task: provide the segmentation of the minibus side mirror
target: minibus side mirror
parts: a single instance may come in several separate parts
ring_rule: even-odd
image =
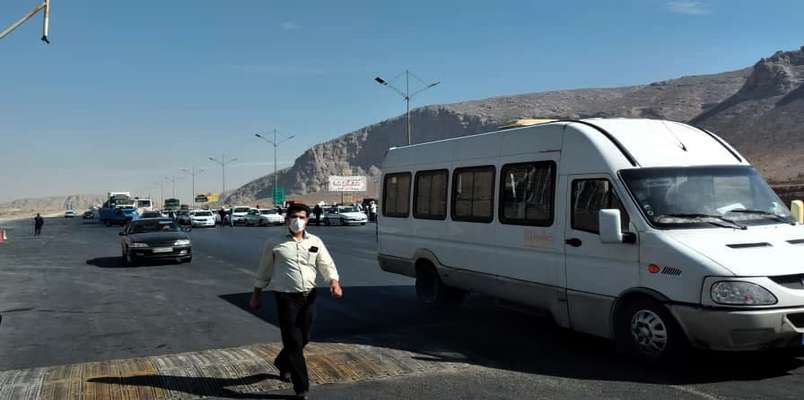
[[[801,200],[793,200],[791,204],[790,210],[795,221],[800,224],[804,223],[804,202]]]
[[[598,216],[599,222],[599,235],[602,243],[607,244],[623,243],[623,233],[621,227],[621,217],[620,210],[616,209],[601,209]]]

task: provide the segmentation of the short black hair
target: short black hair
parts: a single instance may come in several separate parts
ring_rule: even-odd
[[[306,213],[306,217],[310,215],[310,209],[307,205],[299,203],[294,203],[288,207],[286,211],[286,215],[289,216],[296,212],[303,211]]]

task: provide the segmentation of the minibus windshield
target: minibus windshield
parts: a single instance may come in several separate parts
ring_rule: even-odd
[[[664,167],[621,170],[620,174],[644,215],[653,226],[667,228],[712,227],[741,228],[750,225],[793,223],[792,215],[779,198],[751,166],[697,166],[695,167]]]

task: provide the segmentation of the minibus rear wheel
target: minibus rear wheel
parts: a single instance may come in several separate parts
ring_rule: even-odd
[[[620,309],[616,323],[616,335],[617,347],[629,355],[641,361],[652,363],[683,360],[687,356],[689,347],[686,336],[670,312],[660,303],[647,297],[640,296],[631,300]]]
[[[435,268],[428,262],[423,262],[416,268],[416,291],[418,300],[427,307],[435,307],[460,304],[464,299],[466,292],[459,289],[449,287],[442,282]]]

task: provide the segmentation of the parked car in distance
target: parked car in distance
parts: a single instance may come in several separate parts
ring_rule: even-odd
[[[96,217],[95,211],[89,210],[87,211],[86,211],[82,214],[82,218],[85,220],[95,219]]]
[[[324,210],[323,220],[326,225],[340,224],[341,225],[358,225],[356,224],[365,225],[367,222],[367,216],[362,212],[353,206],[334,206]]]
[[[285,219],[284,215],[275,209],[260,209],[259,212],[265,222],[263,224],[270,225],[280,225],[285,223]]]
[[[192,250],[191,241],[186,232],[173,221],[165,218],[150,218],[131,221],[120,234],[123,265],[134,266],[144,260],[175,260],[181,262],[192,262]]]
[[[77,215],[75,210],[71,209],[66,211],[65,212],[64,217],[67,218],[73,218]]]
[[[191,226],[196,227],[213,227],[216,225],[214,216],[212,212],[208,210],[194,210],[190,212],[190,222]]]
[[[225,223],[230,224],[236,225],[241,224],[246,224],[246,216],[251,209],[250,207],[238,206],[232,208],[230,213],[227,214]]]
[[[140,218],[144,219],[147,218],[164,218],[165,216],[159,211],[146,211],[141,214]]]

